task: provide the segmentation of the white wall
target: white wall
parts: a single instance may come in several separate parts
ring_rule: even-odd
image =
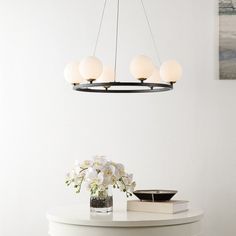
[[[64,184],[65,173],[72,165],[75,159],[83,160],[97,154],[106,154],[109,158],[126,164],[128,170],[134,173],[139,188],[168,188],[179,189],[178,198],[189,199],[193,207],[205,209],[204,230],[206,236],[231,236],[236,234],[236,189],[235,159],[236,145],[236,108],[235,104],[236,81],[217,81],[217,32],[214,27],[217,22],[216,0],[167,0],[163,1],[145,0],[162,59],[175,58],[183,64],[185,77],[175,87],[173,92],[158,94],[117,95],[83,94],[72,91],[70,86],[64,82],[63,69],[66,63],[72,59],[79,59],[91,53],[103,0],[34,0],[0,0],[0,159],[0,235],[9,236],[17,235],[22,236],[31,235],[38,236],[47,235],[46,210],[52,206],[85,202],[88,195],[77,196],[72,189],[67,189]],[[144,53],[154,57],[152,46],[141,10],[136,0],[123,1],[121,3],[121,34],[118,67],[120,80],[130,79],[128,64],[133,55]],[[106,19],[98,49],[98,56],[106,63],[111,63],[113,59],[114,39],[114,11],[114,1],[110,1],[109,13],[105,15]],[[116,203],[126,201],[121,194],[115,193]]]

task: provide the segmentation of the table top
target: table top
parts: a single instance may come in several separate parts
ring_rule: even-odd
[[[121,211],[117,210],[111,213],[96,213],[90,213],[89,207],[75,206],[67,206],[63,207],[59,207],[49,210],[47,214],[47,217],[50,222],[54,222],[66,224],[85,226],[115,227],[138,227],[159,226],[163,226],[183,224],[197,222],[195,221],[200,221],[203,215],[203,211],[199,210],[194,210],[192,209],[185,212],[173,214],[148,213],[146,212],[136,212],[120,210]]]

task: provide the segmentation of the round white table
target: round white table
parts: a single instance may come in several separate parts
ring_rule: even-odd
[[[49,222],[49,235],[52,236],[128,236],[201,236],[201,220],[204,213],[200,210],[190,210],[182,213],[172,214],[163,214],[139,212],[123,211],[114,211],[113,213],[105,214],[94,214],[90,213],[89,208],[74,206],[69,207],[60,207],[50,210],[47,215]]]

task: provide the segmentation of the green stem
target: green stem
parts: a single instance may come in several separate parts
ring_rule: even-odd
[[[78,184],[79,187],[76,191],[76,193],[80,193],[82,183],[84,179],[84,177],[82,177],[79,185]]]
[[[89,168],[85,168],[83,169],[82,167],[79,173],[81,173],[86,170]]]

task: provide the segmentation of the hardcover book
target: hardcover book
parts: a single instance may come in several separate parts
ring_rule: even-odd
[[[173,214],[181,212],[189,210],[188,209],[188,201],[178,200],[174,200],[159,202],[142,201],[136,200],[130,200],[128,201],[127,202],[127,211],[132,211],[147,212],[162,213],[166,213]]]

